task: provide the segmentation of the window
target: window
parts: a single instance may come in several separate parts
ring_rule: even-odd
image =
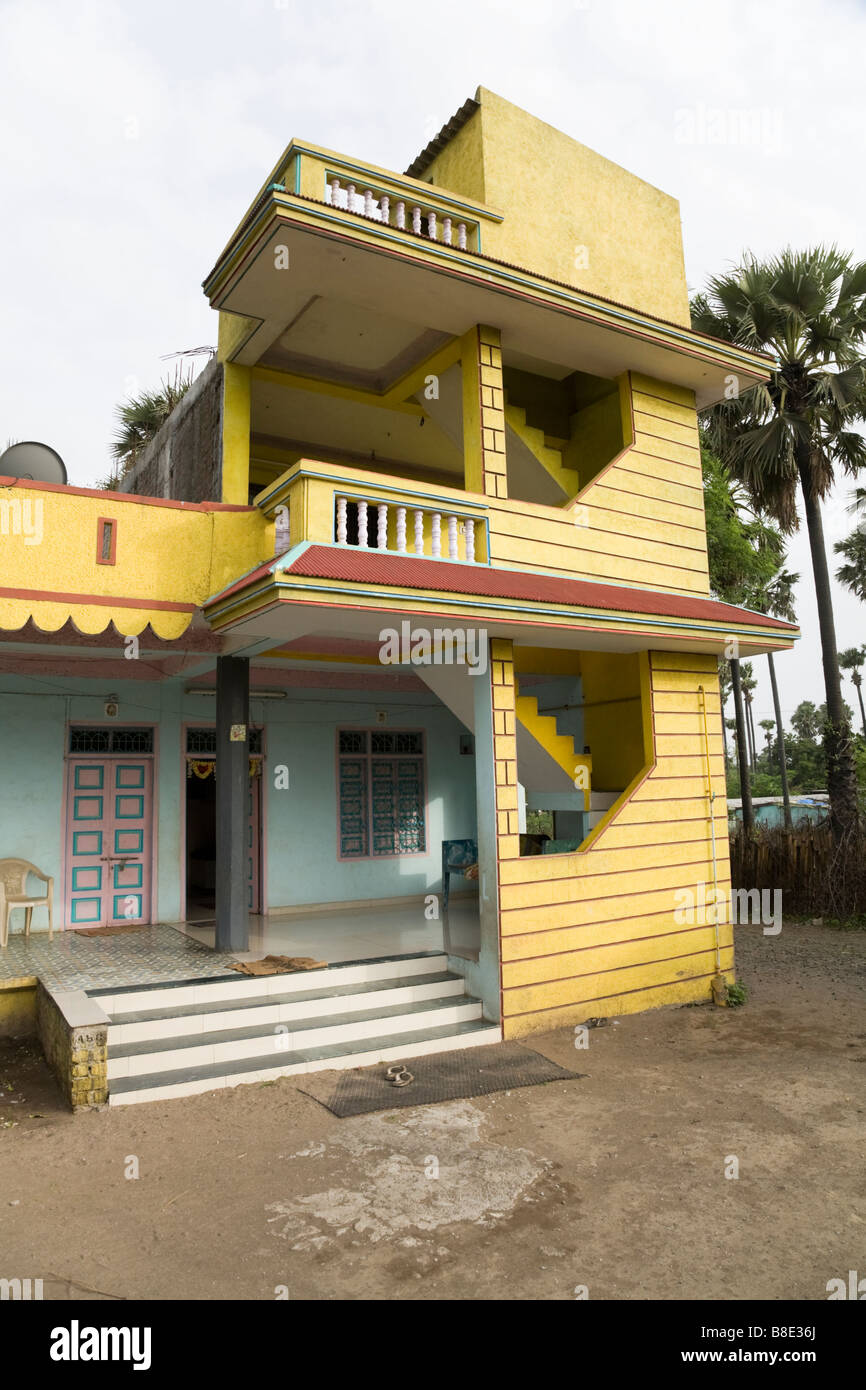
[[[191,755],[216,755],[216,727],[189,727],[186,732],[186,754]],[[262,753],[262,728],[252,728],[248,730],[249,742],[249,753],[257,755]]]
[[[338,737],[339,853],[341,858],[373,858],[422,853],[426,850],[424,734],[418,731],[340,730]]]
[[[101,727],[93,726],[71,726],[69,732],[69,753],[74,754],[101,754],[108,755],[153,754],[153,729],[116,726]]]

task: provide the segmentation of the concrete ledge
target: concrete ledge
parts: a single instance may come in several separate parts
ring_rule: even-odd
[[[98,1003],[81,990],[48,990],[40,981],[37,986],[36,1009],[37,1032],[47,1061],[58,1081],[65,1098],[73,1111],[97,1107],[106,1104],[108,1099],[107,1054],[107,1032],[109,1017]]]

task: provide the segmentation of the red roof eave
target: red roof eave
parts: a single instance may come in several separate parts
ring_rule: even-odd
[[[387,587],[437,591],[459,596],[508,600],[539,605],[552,604],[704,622],[720,625],[745,625],[794,637],[799,631],[796,625],[713,599],[527,571],[519,571],[345,547],[312,544],[279,572],[303,578],[373,584]],[[272,571],[273,560],[232,584],[208,602],[208,608],[255,585]]]

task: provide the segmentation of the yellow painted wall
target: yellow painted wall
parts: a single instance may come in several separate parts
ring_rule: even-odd
[[[505,214],[502,224],[484,229],[484,253],[676,323],[690,323],[678,201],[628,171],[483,87],[478,89],[479,110],[423,173],[456,193],[479,197]]]
[[[550,570],[602,581],[608,580],[701,595],[710,593],[699,443],[693,393],[635,374],[629,374],[627,397],[631,403],[633,443],[583,487],[570,505],[559,508],[490,497],[491,557],[494,564]]]
[[[148,608],[150,600],[198,604],[273,553],[274,527],[255,509],[208,511],[180,505],[161,505],[110,492],[92,495],[17,486],[0,494],[0,502],[20,501],[32,525],[41,517],[39,543],[14,528],[14,516],[6,512],[8,534],[0,536],[0,588],[46,591],[67,597],[45,600],[0,596],[0,627],[18,628],[32,611],[40,628],[56,631],[71,616],[84,632],[102,632],[112,619],[122,633],[137,633],[150,621],[156,634],[169,639],[179,636],[189,624],[191,614]],[[116,522],[116,564],[97,564],[98,523],[104,517]],[[140,607],[86,603],[89,596],[141,599]]]
[[[578,1023],[593,1015],[614,1015],[710,997],[710,980],[716,972],[714,927],[697,913],[695,922],[676,922],[677,890],[687,888],[696,894],[699,881],[710,891],[713,881],[707,776],[699,686],[707,690],[710,736],[710,767],[718,794],[715,815],[719,885],[730,888],[717,666],[714,657],[653,653],[647,658],[646,683],[652,706],[647,732],[652,761],[648,772],[585,851],[566,855],[519,858],[508,819],[500,821],[499,860],[504,1031],[507,1038]],[[495,707],[507,713],[513,671],[506,644],[494,644],[502,665],[494,659]],[[504,722],[495,747],[505,811],[510,808],[510,746]],[[720,927],[722,968],[729,979],[733,969],[733,934],[727,919]]]
[[[558,507],[475,493],[472,498],[486,502],[491,535],[491,561],[494,565],[556,572],[588,579],[617,582],[708,596],[709,583],[700,456],[695,408],[690,392],[630,373],[626,385],[626,400],[633,405],[633,443],[579,492],[571,504]],[[333,538],[333,498],[353,480],[360,495],[379,496],[388,476],[308,459],[301,466],[336,477],[333,483],[311,479],[304,513],[293,503],[293,544],[301,540],[328,542]],[[460,490],[436,486],[436,493],[461,508]],[[410,506],[413,485],[408,483],[405,495]],[[477,436],[479,423],[476,417],[472,429]]]
[[[584,742],[591,750],[593,763],[592,788],[596,791],[623,791],[644,764],[644,735],[641,706],[640,657],[635,653],[587,652],[580,654],[584,708]]]

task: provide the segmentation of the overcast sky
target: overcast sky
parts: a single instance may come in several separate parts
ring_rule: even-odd
[[[64,0],[0,0],[0,240],[3,256],[0,356],[0,449],[8,438],[44,440],[60,450],[73,483],[90,486],[107,474],[116,402],[131,391],[156,385],[168,369],[163,354],[216,342],[216,321],[199,284],[282,149],[295,136],[400,171],[481,83],[680,199],[689,286],[695,290],[749,249],[760,255],[824,240],[866,257],[866,181],[861,177],[866,129],[863,74],[866,9],[850,0],[699,4],[692,0],[441,0],[430,6],[399,0],[335,3],[331,0]],[[797,651],[778,662],[786,718],[801,699],[823,700],[817,625],[804,533],[791,541],[789,567],[803,574],[797,608],[804,635]],[[866,642],[864,607],[835,586],[839,647]],[[845,483],[827,508],[828,545],[851,530]],[[759,658],[758,719],[772,714],[765,660]]]

